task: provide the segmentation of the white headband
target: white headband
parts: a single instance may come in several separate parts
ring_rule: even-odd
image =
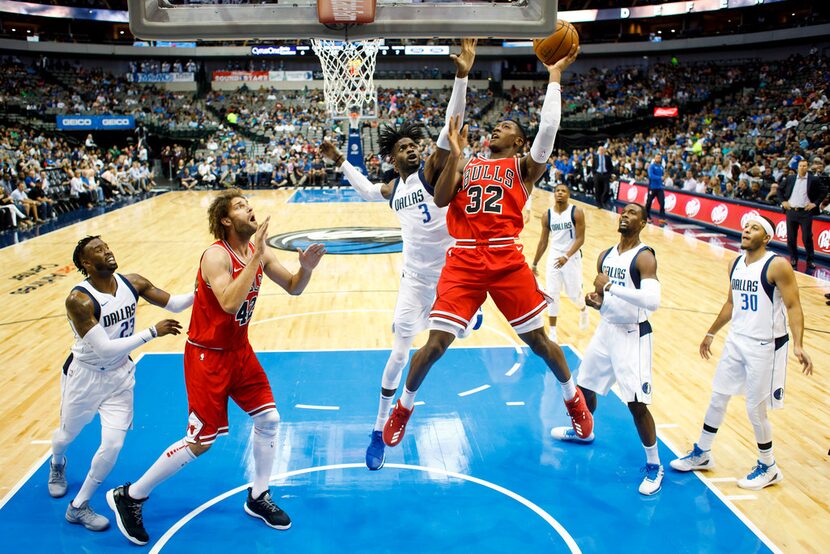
[[[754,222],[758,223],[766,232],[769,237],[774,238],[774,231],[770,223],[760,216],[752,216],[747,220],[747,224]]]

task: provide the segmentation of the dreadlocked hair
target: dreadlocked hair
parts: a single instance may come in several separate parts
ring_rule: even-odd
[[[80,240],[78,242],[74,250],[72,258],[74,264],[80,273],[87,277],[88,274],[85,268],[83,267],[81,259],[85,248],[90,241],[101,238],[97,235],[95,236],[87,236]]]
[[[220,220],[228,216],[231,204],[235,198],[244,197],[242,191],[236,188],[232,188],[221,192],[213,199],[208,209],[209,225],[209,229],[212,235],[218,240],[226,240],[226,230]]]
[[[424,129],[421,123],[407,121],[403,123],[398,127],[391,125],[382,125],[379,130],[379,136],[378,140],[379,148],[379,154],[383,157],[391,156],[394,152],[394,147],[401,139],[408,138],[416,142],[424,138],[425,134]]]

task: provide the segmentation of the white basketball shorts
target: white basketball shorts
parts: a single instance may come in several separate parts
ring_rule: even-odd
[[[770,409],[777,409],[783,407],[789,339],[787,335],[776,339],[760,340],[729,332],[713,380],[713,392],[729,395],[744,395],[748,406],[756,406],[766,400]]]
[[[574,254],[563,267],[559,268],[554,267],[556,261],[562,254],[549,252],[546,268],[546,291],[554,300],[548,305],[548,316],[557,317],[559,313],[560,303],[560,296],[563,289],[565,293],[573,302],[580,304],[583,287],[582,264],[582,257],[580,251]]]
[[[412,337],[428,328],[429,322],[429,314],[435,299],[436,289],[439,276],[433,278],[404,272],[402,275],[394,313],[393,326],[393,332],[402,337]]]
[[[607,394],[616,381],[622,400],[627,403],[635,401],[650,404],[652,400],[652,331],[648,321],[637,324],[612,324],[601,320],[580,364],[577,385],[603,395]]]
[[[97,412],[100,416],[102,427],[126,431],[132,427],[135,377],[135,364],[129,360],[117,368],[102,370],[91,368],[75,361],[70,362],[65,373],[61,376],[61,428],[69,432],[77,433],[94,418]]]

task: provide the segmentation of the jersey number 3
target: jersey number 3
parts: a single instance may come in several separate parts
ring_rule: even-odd
[[[250,300],[245,300],[239,309],[235,317],[238,322],[240,327],[247,325],[251,318],[253,314],[254,308],[257,298],[256,296]]]
[[[482,211],[482,205],[484,213],[502,213],[502,207],[501,202],[503,195],[503,188],[497,185],[489,185],[483,189],[478,185],[472,185],[466,190],[469,197],[469,203],[465,209],[467,213],[474,214]]]

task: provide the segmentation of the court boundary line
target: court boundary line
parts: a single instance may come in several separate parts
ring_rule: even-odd
[[[696,471],[690,472],[703,483],[708,489],[712,491],[719,500],[754,534],[760,539],[763,544],[773,552],[777,554],[783,554],[781,550],[757,526],[741,511],[734,504],[728,497],[706,478]],[[665,445],[678,457],[684,454],[657,429],[657,437]],[[584,357],[580,350],[571,345],[559,345],[562,346],[568,346],[571,350],[580,360],[580,366]],[[624,403],[616,391],[612,389],[612,391],[620,402]]]
[[[2,510],[5,506],[32,477],[43,464],[45,462],[51,457],[51,447],[44,455],[40,456],[36,462],[29,469],[25,474],[9,491],[0,501],[0,510]]]
[[[497,492],[515,501],[529,509],[542,519],[557,532],[572,553],[582,553],[581,549],[565,527],[541,507],[517,493],[498,484],[468,475],[439,468],[408,464],[386,463],[385,468],[412,470],[428,473],[436,473],[476,484]],[[252,483],[246,484],[233,488],[205,502],[174,523],[159,539],[150,549],[149,554],[158,554],[175,534],[187,524],[209,508],[247,489]],[[282,481],[295,476],[325,471],[344,469],[365,469],[365,463],[345,463],[311,467],[294,470],[271,476],[268,482]]]

